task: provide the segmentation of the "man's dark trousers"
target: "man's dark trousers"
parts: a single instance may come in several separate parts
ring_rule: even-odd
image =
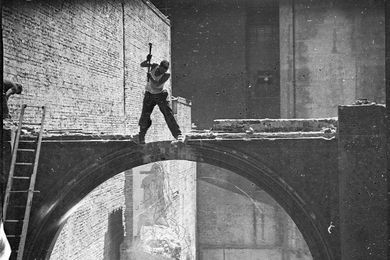
[[[172,111],[167,100],[168,93],[164,92],[157,94],[152,94],[146,91],[144,97],[143,101],[143,105],[141,117],[139,121],[140,131],[139,135],[140,135],[141,140],[145,135],[152,123],[151,118],[150,118],[155,105],[158,105],[160,110],[163,114],[166,122],[173,136],[176,138],[181,135],[181,131],[175,119]]]

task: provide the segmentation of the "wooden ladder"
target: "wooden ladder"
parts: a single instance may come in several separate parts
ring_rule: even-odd
[[[18,129],[15,137],[8,179],[3,207],[3,212],[4,226],[7,238],[11,245],[12,254],[10,259],[22,259],[25,245],[28,228],[33,196],[36,191],[35,186],[39,158],[46,110],[45,106],[31,106],[23,105],[20,114]],[[41,110],[41,123],[24,122],[23,119],[27,106]],[[39,126],[39,131],[38,136],[22,135],[23,126],[28,126],[30,125]],[[24,137],[30,137],[25,140]]]

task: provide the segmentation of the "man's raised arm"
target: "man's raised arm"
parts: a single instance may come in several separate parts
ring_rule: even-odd
[[[151,63],[150,65],[149,61],[146,60],[144,61],[139,65],[142,67],[151,67]]]
[[[152,57],[151,53],[150,55],[149,53],[147,56],[147,59],[140,64],[141,67],[150,67],[152,66],[150,62],[150,61]]]

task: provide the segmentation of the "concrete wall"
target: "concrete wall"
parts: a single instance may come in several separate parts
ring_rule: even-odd
[[[172,58],[172,70],[174,74],[172,80],[174,87],[173,94],[190,99],[193,103],[192,117],[195,124],[200,128],[210,128],[214,118],[242,118],[246,116],[245,91],[246,78],[245,43],[245,7],[231,4],[218,3],[220,4],[187,5],[179,6],[172,9],[172,46],[174,50]]]
[[[339,110],[339,139],[338,143],[339,157],[339,175],[340,217],[341,253],[342,259],[388,259],[388,191],[388,167],[386,157],[386,124],[385,120],[386,110],[384,106],[373,105],[363,106],[341,106]]]
[[[248,1],[251,2],[247,5],[246,24],[246,57],[248,85],[247,89],[248,99],[247,97],[248,109],[247,118],[280,118],[280,86],[279,77],[280,73],[279,68],[280,59],[279,36],[279,8],[278,1]]]
[[[244,178],[232,172],[213,166],[205,164],[198,164],[197,171],[197,184],[198,188],[197,195],[197,207],[198,259],[212,259],[216,260],[233,259],[313,259],[301,234],[292,220],[268,194],[256,187],[256,185]]]
[[[280,118],[301,118],[337,116],[337,105],[342,104],[349,104],[360,98],[367,98],[378,103],[384,103],[385,99],[385,33],[384,0],[361,1],[353,1],[347,0],[335,1],[279,0],[280,66]],[[253,85],[253,76],[251,70],[251,58],[258,54],[246,55],[251,48],[248,39],[248,16],[248,12],[253,11],[260,6],[272,6],[269,1],[192,1],[188,0],[172,6],[172,20],[173,72],[174,93],[193,100],[193,121],[201,128],[210,128],[212,119],[223,118],[278,117],[279,113],[275,113],[272,109],[279,106],[279,99],[272,103],[253,99],[254,93],[247,93],[248,84]],[[262,56],[269,58],[274,51],[273,47],[264,47],[267,55]],[[264,51],[260,45],[258,51]],[[259,16],[265,19],[260,11]]]
[[[386,37],[386,53],[385,51],[386,61],[385,65],[386,69],[386,107],[390,107],[390,58],[390,37]],[[385,30],[386,32],[390,31],[390,18],[389,20],[390,14],[390,5],[389,1],[386,1],[385,18],[386,16],[385,23],[386,23]],[[388,129],[390,129],[390,119],[387,120],[388,124],[387,130]],[[390,130],[389,131],[388,133],[390,133]],[[390,150],[389,148],[388,151]]]
[[[118,0],[104,1],[93,0],[89,1],[6,1],[3,12],[4,78],[18,82],[24,85],[23,95],[14,95],[10,100],[11,116],[17,120],[21,103],[37,105],[46,105],[48,109],[46,129],[68,128],[94,132],[119,133],[134,133],[138,131],[137,123],[141,112],[143,90],[145,82],[145,69],[140,68],[139,63],[144,60],[148,50],[148,42],[153,43],[153,63],[163,58],[170,60],[170,26],[168,21],[152,6],[140,0],[123,2]],[[160,137],[164,136],[168,131],[161,113],[157,110],[152,117],[153,123],[152,130],[157,128]],[[37,115],[37,111],[29,111],[27,115],[30,120]]]
[[[366,1],[361,0],[357,1],[323,1],[319,2],[294,0],[280,0],[280,35],[281,97],[281,118],[303,118],[337,116],[337,105],[342,104],[350,104],[358,98],[367,98],[378,103],[385,103],[385,69],[384,65],[385,41],[384,1],[380,0]]]

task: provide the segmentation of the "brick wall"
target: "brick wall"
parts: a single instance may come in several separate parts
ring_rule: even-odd
[[[3,12],[4,70],[4,78],[21,83],[24,87],[23,95],[14,95],[9,101],[12,118],[17,120],[21,104],[48,106],[46,129],[81,129],[87,132],[122,133],[131,134],[138,132],[138,121],[141,111],[144,85],[146,80],[146,70],[139,67],[148,52],[148,42],[153,44],[153,62],[158,62],[162,59],[170,59],[170,23],[156,8],[142,0],[126,1],[123,6],[120,0],[102,1],[23,1],[6,1]],[[71,211],[68,220],[59,234],[51,255],[51,259],[104,259],[104,248],[118,246],[110,243],[111,232],[107,233],[109,216],[112,212],[125,205],[125,182],[129,181],[128,174],[121,173],[102,184],[89,194]],[[152,114],[153,124],[147,136],[147,141],[154,141],[172,138],[159,109]],[[186,129],[190,128],[190,114],[188,110],[178,112],[178,123]],[[27,112],[27,118],[32,121],[37,118],[36,110]],[[169,80],[166,87],[172,88]]]
[[[53,249],[50,259],[104,259],[104,253],[105,235],[107,231],[109,215],[113,210],[121,208],[125,204],[124,188],[125,174],[121,173],[110,179],[99,186],[89,194],[79,203],[70,216],[60,233]]]
[[[385,34],[384,1],[323,1],[319,2],[307,1],[295,1],[293,13],[292,0],[281,0],[280,5],[280,40],[281,54],[280,58],[281,74],[281,114],[283,118],[304,118],[337,116],[337,107],[341,104],[350,104],[357,99],[363,97],[378,103],[385,103]],[[295,26],[295,39],[292,37]],[[296,84],[294,91],[294,73]]]
[[[170,26],[168,21],[152,6],[140,0],[127,2],[122,6],[122,1],[117,0],[105,1],[26,1],[9,1],[5,4],[3,13],[4,77],[24,85],[23,95],[14,95],[10,100],[11,116],[16,119],[22,103],[33,105],[46,105],[48,109],[46,128],[51,129],[65,128],[80,129],[91,132],[124,133],[136,133],[138,129],[137,123],[141,111],[143,90],[145,82],[145,69],[140,68],[139,63],[144,60],[148,50],[148,42],[153,43],[154,62],[164,58],[170,60]],[[151,131],[159,130],[159,139],[169,132],[158,110],[152,117],[154,124]],[[27,115],[31,119],[37,115],[31,112]]]
[[[172,100],[172,109],[174,114],[177,121],[177,122],[181,122],[180,126],[183,133],[187,133],[187,132],[191,131],[192,126],[191,121],[192,123],[192,117],[191,112],[192,102],[184,98],[180,97],[177,97]]]
[[[109,214],[107,231],[105,235],[104,250],[104,260],[120,260],[120,246],[123,241],[124,236],[123,217],[123,213],[121,208],[113,211]]]
[[[152,43],[152,63],[158,63],[163,59],[170,61],[171,50],[170,41],[170,25],[168,20],[162,17],[159,11],[151,5],[145,5],[144,1],[131,1],[124,5],[125,17],[125,44],[126,48],[125,53],[125,86],[126,92],[125,96],[126,110],[126,125],[130,132],[138,132],[138,121],[142,107],[143,91],[145,85],[147,69],[139,67],[139,63],[145,60],[149,50],[148,43]],[[152,117],[153,124],[146,137],[146,141],[155,140],[150,138],[163,138],[170,133],[158,108],[156,107]],[[166,84],[167,88],[171,89],[170,79]]]
[[[50,259],[106,259],[107,253],[116,254],[114,250],[120,246],[121,259],[144,259],[142,243],[134,245],[135,242],[139,243],[139,238],[142,227],[154,227],[146,213],[154,214],[153,208],[144,207],[144,193],[143,178],[157,174],[151,169],[151,165],[144,165],[119,174],[103,183],[83,199],[70,216],[60,233],[53,249]],[[196,173],[195,163],[184,161],[169,161],[155,164],[163,169],[162,188],[164,196],[164,217],[154,224],[158,229],[163,219],[166,226],[165,232],[169,233],[180,246],[181,259],[195,259],[195,237],[196,183],[195,179]],[[109,229],[109,221],[113,211],[123,208],[123,227],[124,237],[123,244]],[[159,190],[152,185],[150,192],[155,193]],[[156,240],[162,237],[156,235],[152,238]]]

